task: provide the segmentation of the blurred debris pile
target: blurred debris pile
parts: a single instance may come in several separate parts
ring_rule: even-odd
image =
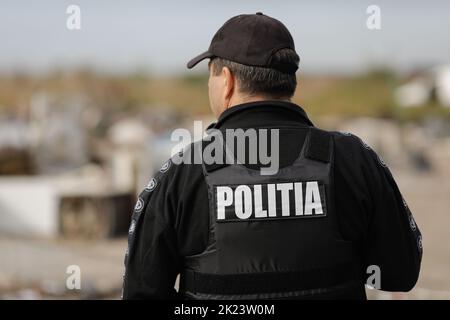
[[[350,132],[361,138],[363,142],[376,151],[391,168],[426,172],[432,170],[439,172],[450,172],[450,168],[448,164],[450,163],[450,122],[440,119],[427,119],[419,123],[399,123],[390,119],[358,118],[356,119],[346,120],[337,125],[338,131]]]
[[[58,236],[100,238],[126,234],[136,194],[141,190],[155,170],[163,162],[156,162],[171,155],[166,146],[163,151],[153,147],[154,136],[163,135],[177,124],[181,117],[169,107],[160,104],[150,107],[128,110],[117,103],[124,100],[122,87],[115,85],[112,90],[118,101],[113,101],[97,83],[97,89],[84,87],[78,91],[68,90],[41,89],[30,92],[27,100],[18,100],[16,108],[0,107],[0,233],[15,235],[54,237]]]
[[[403,107],[415,107],[423,105],[431,101],[437,101],[441,106],[450,107],[450,65],[442,65],[427,70],[414,73],[405,83],[397,88],[395,93],[395,97],[398,104]]]

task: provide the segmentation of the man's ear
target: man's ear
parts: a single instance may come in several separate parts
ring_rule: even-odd
[[[235,80],[234,75],[233,75],[228,67],[223,67],[222,70],[222,79],[224,82],[223,86],[224,86],[223,97],[224,103],[225,101],[226,108],[228,108],[229,102],[235,91]]]

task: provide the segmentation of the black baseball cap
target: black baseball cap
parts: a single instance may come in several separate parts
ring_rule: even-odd
[[[190,69],[204,59],[218,57],[245,65],[272,68],[285,73],[294,74],[298,68],[298,64],[293,62],[289,63],[277,63],[271,59],[278,50],[289,48],[295,51],[294,41],[288,29],[280,21],[259,12],[255,14],[244,14],[236,16],[228,20],[215,34],[207,51],[195,57],[187,63],[187,67]]]

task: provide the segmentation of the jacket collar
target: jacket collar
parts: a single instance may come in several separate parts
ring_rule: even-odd
[[[220,128],[224,123],[229,122],[230,119],[246,111],[251,110],[258,111],[263,109],[270,109],[277,110],[274,108],[279,108],[278,110],[285,112],[291,113],[292,117],[296,117],[301,122],[309,126],[315,126],[308,117],[306,113],[303,108],[296,104],[290,102],[278,100],[264,100],[266,101],[261,101],[245,103],[234,106],[224,111],[220,116],[217,122],[211,124],[207,129],[214,128]]]

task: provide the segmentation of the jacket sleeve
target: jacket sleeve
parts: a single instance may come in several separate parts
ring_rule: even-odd
[[[360,151],[362,157],[360,167],[366,186],[365,190],[367,202],[367,231],[364,246],[366,268],[372,265],[378,266],[380,271],[380,289],[387,291],[410,291],[415,285],[419,276],[422,254],[422,236],[409,208],[400,191],[390,171],[382,159],[365,143],[358,139]],[[371,271],[366,273],[370,275]]]
[[[157,174],[149,183],[139,196],[133,214],[128,239],[128,248],[125,258],[125,268],[122,299],[166,299],[177,298],[177,294],[174,288],[176,276],[179,272],[179,259],[176,236],[171,218],[176,207],[171,199],[171,193],[170,160],[162,167],[166,170]]]

